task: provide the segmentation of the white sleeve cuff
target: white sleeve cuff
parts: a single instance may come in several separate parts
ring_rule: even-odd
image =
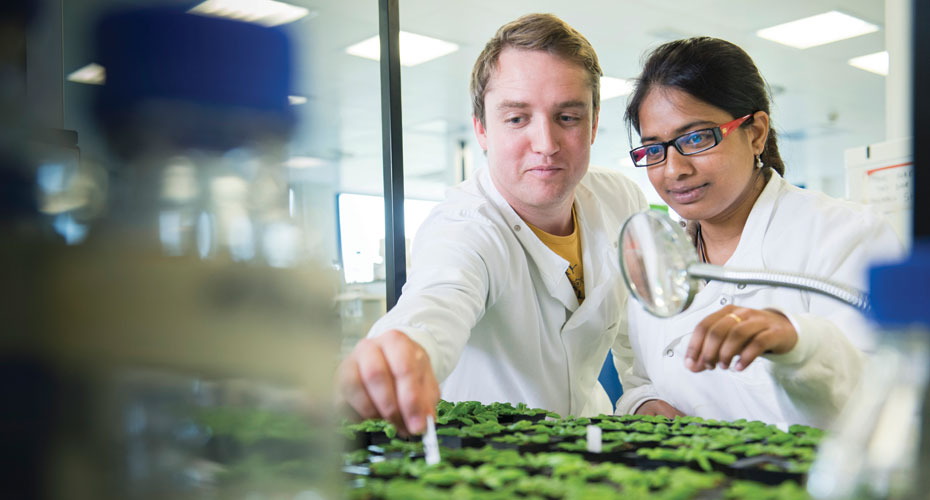
[[[617,402],[615,410],[616,415],[632,414],[644,403],[649,400],[660,399],[652,384],[633,388],[629,390],[625,390],[621,397]]]

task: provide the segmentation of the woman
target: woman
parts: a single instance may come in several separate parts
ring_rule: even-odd
[[[630,151],[636,165],[647,169],[649,179],[663,200],[685,220],[702,262],[736,267],[791,271],[827,277],[865,290],[865,271],[872,260],[897,257],[902,246],[888,224],[864,207],[794,187],[782,178],[784,169],[772,127],[765,83],[750,57],[741,48],[720,39],[703,37],[669,42],[654,50],[648,58],[626,111],[626,121],[639,133],[643,146]],[[623,380],[625,393],[617,406],[617,412],[674,415],[686,414],[729,420],[740,418],[824,426],[832,420],[853,392],[872,339],[858,311],[836,300],[796,290],[710,281],[704,285],[687,311],[667,320],[653,317],[632,300],[629,307],[631,342],[637,361]]]

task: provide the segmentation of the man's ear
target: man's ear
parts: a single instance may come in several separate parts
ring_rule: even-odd
[[[593,144],[597,133],[599,120],[599,110],[593,112],[592,129],[591,144]]]
[[[753,151],[758,155],[764,150],[766,143],[770,126],[768,113],[762,111],[758,111],[753,114],[753,122],[749,125],[752,147]]]
[[[476,116],[473,116],[473,126],[477,140],[480,146],[483,151],[487,152],[487,135],[485,126],[481,122]]]

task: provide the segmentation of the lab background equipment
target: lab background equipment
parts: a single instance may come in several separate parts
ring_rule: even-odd
[[[20,465],[4,470],[15,498],[203,498],[338,497],[338,456],[333,436],[332,381],[338,354],[330,271],[310,257],[299,219],[289,209],[290,194],[280,154],[295,121],[287,101],[291,77],[292,47],[284,31],[236,21],[195,15],[171,7],[116,11],[102,18],[96,30],[98,58],[107,67],[107,84],[100,87],[95,112],[114,155],[105,211],[83,223],[87,233],[72,241],[56,232],[21,235],[3,245],[6,262],[16,262],[21,270],[0,285],[1,298],[22,308],[3,343],[4,405],[14,410],[6,430],[10,452]],[[26,215],[4,218],[10,226],[42,219]]]

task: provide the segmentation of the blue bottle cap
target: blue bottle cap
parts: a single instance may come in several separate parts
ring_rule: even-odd
[[[259,135],[286,135],[294,127],[294,115],[288,100],[292,81],[291,44],[284,30],[227,19],[191,14],[175,7],[156,7],[117,12],[104,17],[98,25],[96,59],[105,68],[106,82],[100,89],[97,101],[98,117],[109,135],[127,139],[126,128],[137,129],[137,134],[162,133],[193,146],[232,148]]]
[[[906,327],[918,324],[930,328],[930,241],[914,242],[911,256],[903,262],[897,264],[876,266],[871,269],[869,275],[872,320],[885,327]]]

